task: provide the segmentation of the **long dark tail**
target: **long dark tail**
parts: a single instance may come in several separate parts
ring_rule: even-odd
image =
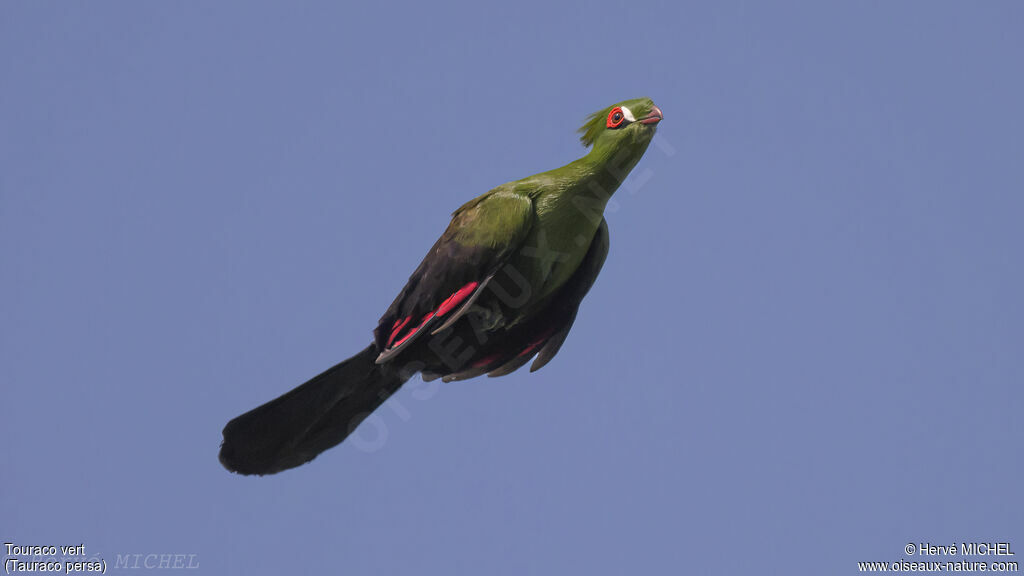
[[[223,441],[218,458],[228,470],[244,474],[272,474],[298,466],[310,461],[322,452],[340,443],[372,412],[378,407],[412,375],[387,366],[374,364],[378,353],[376,346],[372,344],[358,354],[338,364],[289,392],[230,421],[223,430]]]

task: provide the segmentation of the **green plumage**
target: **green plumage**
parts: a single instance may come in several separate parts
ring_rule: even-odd
[[[592,114],[580,130],[582,144],[592,147],[587,155],[564,166],[499,186],[456,209],[450,223],[377,324],[373,345],[281,397],[236,418],[226,425],[220,459],[227,469],[247,474],[269,474],[300,465],[347,437],[362,420],[417,371],[426,379],[460,380],[483,374],[501,376],[516,370],[534,358],[533,371],[552,360],[569,334],[580,304],[599,273],[608,251],[608,230],[602,214],[609,199],[644,154],[663,115],[649,98],[625,101]]]
[[[457,211],[449,229],[458,228],[459,237],[472,245],[485,244],[506,249],[515,242],[527,248],[511,260],[511,264],[526,275],[537,292],[537,301],[541,300],[562,285],[577,268],[603,218],[603,212],[610,197],[643,155],[654,132],[653,127],[634,122],[616,130],[606,128],[606,119],[613,108],[627,107],[637,119],[647,116],[655,106],[650,99],[644,98],[622,102],[593,113],[579,130],[583,145],[593,147],[589,154],[565,166],[502,185],[471,201]],[[521,201],[505,214],[489,205],[493,202],[508,205],[512,196],[529,199],[533,206],[532,214]],[[471,213],[478,210],[496,214],[497,218],[477,218]],[[530,306],[520,311],[526,316],[534,311]],[[521,234],[525,228],[530,230],[524,238]]]

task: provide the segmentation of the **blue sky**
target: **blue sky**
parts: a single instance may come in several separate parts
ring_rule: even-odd
[[[204,574],[405,574],[854,573],[857,561],[904,559],[907,542],[1007,541],[1024,550],[1021,440],[1024,372],[1024,144],[1023,7],[1014,2],[650,3],[383,4],[223,2],[4,3],[0,9],[0,369],[4,408],[0,414],[0,539],[38,545],[80,544],[112,565],[123,554],[195,554]],[[260,479],[228,474],[216,461],[221,428],[228,419],[289,389],[366,345],[374,325],[459,204],[501,183],[561,165],[583,154],[574,132],[589,112],[639,95],[652,97],[666,116],[647,155],[608,208],[612,252],[559,357],[539,373],[438,385],[413,381],[379,411],[375,429],[294,471]]]

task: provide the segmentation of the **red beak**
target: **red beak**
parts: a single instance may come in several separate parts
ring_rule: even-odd
[[[663,119],[663,114],[659,107],[652,105],[651,111],[647,116],[640,120],[640,123],[645,124],[656,124]]]

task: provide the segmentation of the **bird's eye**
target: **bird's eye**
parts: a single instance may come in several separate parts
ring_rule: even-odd
[[[611,110],[607,119],[607,127],[613,129],[618,128],[622,126],[624,121],[624,115],[620,107],[616,107]]]

